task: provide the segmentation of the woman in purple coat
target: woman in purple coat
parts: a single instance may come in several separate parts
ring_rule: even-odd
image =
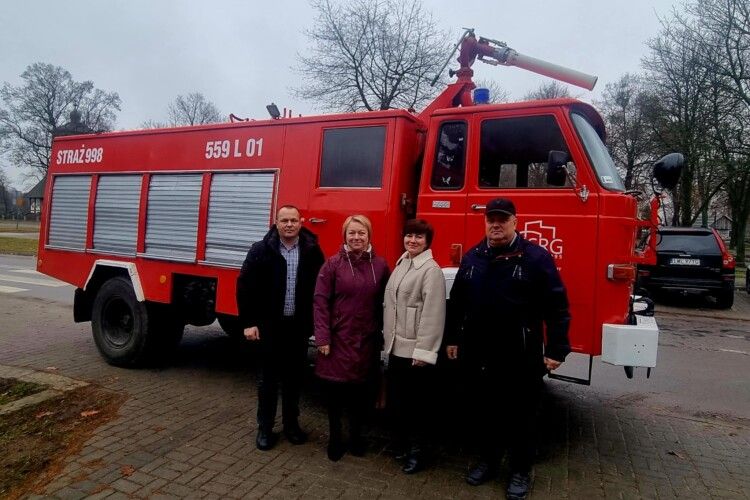
[[[382,307],[385,286],[389,275],[388,266],[383,258],[375,255],[370,244],[372,226],[368,218],[361,215],[354,215],[347,218],[343,226],[344,245],[340,251],[325,262],[318,276],[314,298],[315,341],[318,349],[315,373],[323,380],[323,388],[328,410],[330,435],[327,451],[329,459],[336,461],[342,457],[346,449],[342,437],[341,417],[346,409],[349,421],[349,452],[358,457],[365,453],[365,444],[361,436],[361,425],[370,403],[374,404],[372,387],[377,371],[382,341]]]

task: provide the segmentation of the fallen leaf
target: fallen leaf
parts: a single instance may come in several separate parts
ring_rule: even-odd
[[[58,370],[58,368],[54,366],[49,366],[45,368],[45,370],[50,371],[54,371]]]
[[[130,476],[135,473],[135,469],[134,467],[130,465],[126,465],[121,468],[121,474],[124,476]]]
[[[87,417],[95,415],[99,413],[99,410],[88,410],[81,412],[80,416],[81,415],[83,417]]]
[[[44,417],[49,416],[54,414],[54,412],[49,411],[46,411],[38,413],[35,416],[36,419],[39,419]]]
[[[676,458],[684,459],[684,457],[678,453],[674,451],[668,451],[667,454],[674,456],[678,457]]]

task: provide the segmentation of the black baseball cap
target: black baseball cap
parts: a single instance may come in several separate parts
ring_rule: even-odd
[[[509,216],[516,215],[516,209],[512,201],[506,198],[496,198],[489,201],[486,206],[485,211],[485,215],[500,214]]]

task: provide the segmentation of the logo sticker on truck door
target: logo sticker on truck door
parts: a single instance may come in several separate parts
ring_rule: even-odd
[[[542,220],[530,221],[525,223],[524,228],[521,232],[524,238],[545,248],[551,254],[554,259],[561,259],[563,256],[563,240],[556,237],[556,227],[552,226],[544,226]]]

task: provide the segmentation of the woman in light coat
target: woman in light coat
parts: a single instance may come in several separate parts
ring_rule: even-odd
[[[411,475],[424,467],[426,441],[429,436],[431,414],[432,392],[436,383],[434,369],[443,335],[446,299],[445,279],[441,269],[432,257],[430,246],[434,233],[432,226],[422,218],[406,221],[403,231],[405,252],[399,260],[386,286],[384,308],[384,349],[387,356],[387,386],[388,406],[394,429],[394,439],[397,447],[402,448],[405,460],[402,471]]]

